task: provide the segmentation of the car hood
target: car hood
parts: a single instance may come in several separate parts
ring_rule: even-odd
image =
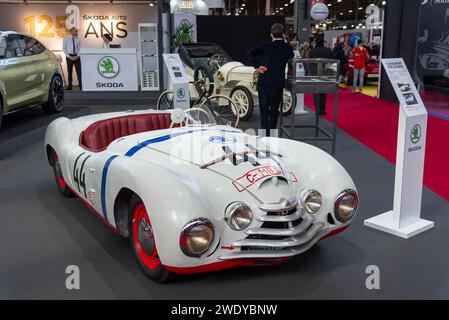
[[[210,171],[228,178],[236,191],[241,192],[245,190],[252,192],[258,191],[270,179],[279,185],[279,181],[288,186],[292,181],[296,183],[297,179],[284,163],[276,145],[266,145],[256,136],[246,134],[238,130],[227,127],[216,128],[205,128],[185,129],[161,138],[155,143],[146,144],[145,148],[147,148],[161,152],[167,155],[170,162],[175,166],[181,162],[187,162],[200,167],[201,169]]]

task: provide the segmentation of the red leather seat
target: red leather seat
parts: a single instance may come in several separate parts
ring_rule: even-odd
[[[138,133],[155,130],[166,129],[170,127],[171,122],[170,113],[155,113],[151,114],[145,114],[129,115],[106,119],[98,121],[92,124],[83,131],[80,136],[80,146],[90,151],[97,152],[104,150],[113,141],[121,137]]]

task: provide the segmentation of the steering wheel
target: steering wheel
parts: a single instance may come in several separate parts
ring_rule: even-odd
[[[177,124],[181,127],[189,125],[189,120],[191,121],[195,121],[196,120],[202,122],[199,120],[201,114],[207,118],[211,122],[212,120],[210,114],[206,111],[200,107],[193,107],[183,111],[183,114],[180,113],[173,116],[170,126],[171,129],[176,124]],[[196,124],[192,122],[190,125],[194,125]],[[202,123],[199,124],[202,125]]]
[[[224,62],[225,56],[222,54],[215,54],[208,58],[208,62],[207,62],[209,67],[216,67],[214,66],[220,67],[220,65]]]

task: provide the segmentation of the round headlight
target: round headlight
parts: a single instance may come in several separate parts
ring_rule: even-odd
[[[198,257],[209,249],[214,239],[214,226],[209,220],[205,219],[198,219],[187,224],[182,230],[180,240],[180,246],[182,250],[187,256]]]
[[[300,192],[300,199],[301,203],[304,208],[309,214],[313,214],[317,213],[320,209],[322,204],[322,198],[321,194],[317,191],[312,189],[305,189]]]
[[[226,210],[226,220],[230,228],[236,231],[241,231],[247,228],[252,222],[253,216],[251,209],[245,203],[241,202],[236,202],[231,204],[230,204]]]
[[[356,213],[358,208],[359,202],[359,198],[357,192],[349,189],[342,192],[337,198],[334,205],[334,211],[336,219],[344,223],[350,220]]]

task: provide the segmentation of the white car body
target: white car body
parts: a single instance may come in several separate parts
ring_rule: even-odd
[[[343,230],[349,225],[353,218],[342,224],[334,215],[334,203],[341,192],[348,189],[356,190],[354,183],[344,168],[330,155],[310,145],[292,140],[251,136],[235,128],[215,125],[210,126],[175,128],[150,131],[120,137],[114,140],[103,151],[93,152],[80,145],[80,135],[91,125],[99,121],[137,115],[167,114],[174,111],[147,110],[110,113],[85,116],[76,119],[60,118],[53,121],[46,130],[45,141],[47,155],[52,165],[52,151],[57,153],[63,178],[74,193],[98,214],[101,219],[115,231],[126,237],[129,233],[122,213],[117,207],[117,200],[124,189],[130,190],[142,199],[150,217],[157,247],[162,265],[171,271],[179,273],[201,272],[207,270],[201,267],[223,263],[231,267],[262,260],[271,263],[297,255],[307,250],[324,237]],[[179,245],[181,231],[186,224],[198,218],[205,218],[214,224],[215,231],[214,240],[209,250],[199,257],[190,257],[184,254]],[[252,209],[254,218],[247,230],[235,231],[228,226],[225,217],[226,207],[236,201],[242,201]],[[267,208],[292,205],[298,224],[276,229],[261,227],[267,219]],[[320,210],[313,215],[306,212],[298,200],[300,191],[305,188],[315,189],[321,193],[323,200]],[[254,147],[261,153],[250,152],[246,156],[238,156],[214,163],[202,168],[206,164],[224,155],[226,147],[236,153]],[[261,234],[262,239],[265,232],[286,236],[276,247],[270,247],[275,240],[245,240],[249,234]],[[264,241],[260,250],[242,250],[241,244]],[[201,157],[196,154],[186,155],[195,142],[203,150],[207,150]],[[276,215],[283,219],[290,217],[284,213]],[[270,155],[262,151],[271,150]]]

